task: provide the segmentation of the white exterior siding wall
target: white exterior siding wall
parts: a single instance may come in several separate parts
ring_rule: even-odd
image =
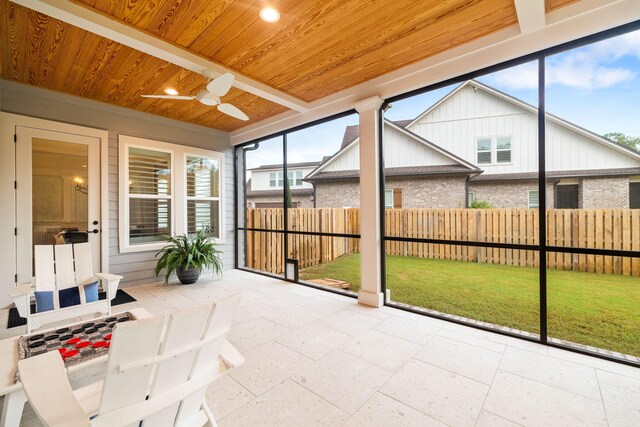
[[[270,181],[269,179],[270,173],[277,172],[275,173],[282,172],[282,169],[274,169],[270,170],[264,170],[256,171],[258,170],[251,171],[251,191],[273,190],[279,187],[270,187]],[[303,178],[307,176],[315,167],[310,168],[288,168],[288,171],[302,171]],[[302,185],[294,185],[290,187],[293,189],[309,189],[314,188],[310,182],[303,181]]]
[[[477,164],[476,139],[484,137],[511,136],[511,163],[499,164],[479,164],[486,174],[529,172],[537,172],[538,134],[537,113],[530,112],[490,94],[479,88],[475,92],[471,85],[467,85],[411,126],[410,130],[473,164]],[[546,130],[547,140],[546,151],[547,171],[553,171],[639,167],[640,163],[600,143],[548,120]]]
[[[228,134],[205,128],[102,103],[0,80],[1,111],[55,121],[108,130],[109,134],[108,183],[108,199],[109,221],[108,225],[109,233],[109,254],[110,272],[124,275],[123,286],[145,283],[160,280],[152,273],[155,266],[154,252],[119,253],[118,236],[118,135],[123,134],[223,152],[225,156],[225,243],[220,246],[225,269],[234,268],[233,256],[234,251],[233,226],[234,222],[233,207],[233,152],[230,146]]]
[[[443,155],[390,126],[384,125],[384,139],[385,167],[403,167],[433,165],[447,165],[456,164],[453,160]],[[360,166],[359,159],[359,141],[356,141],[350,148],[343,153],[322,171],[358,170]]]

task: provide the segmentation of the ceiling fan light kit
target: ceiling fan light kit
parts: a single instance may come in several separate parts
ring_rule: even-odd
[[[231,104],[226,103],[222,103],[221,98],[227,94],[233,85],[235,78],[231,73],[226,73],[218,76],[210,70],[205,70],[201,73],[209,79],[206,89],[199,91],[196,96],[190,96],[178,95],[178,92],[174,89],[169,88],[164,91],[169,95],[142,95],[142,97],[151,98],[177,100],[196,100],[207,106],[217,106],[218,111],[240,120],[246,121],[250,118],[239,109]]]

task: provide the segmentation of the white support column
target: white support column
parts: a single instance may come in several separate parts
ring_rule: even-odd
[[[361,240],[360,244],[361,260],[361,289],[358,294],[358,302],[367,306],[382,307],[384,299],[381,287],[381,272],[380,257],[381,253],[380,214],[379,186],[380,182],[379,163],[380,156],[379,147],[380,137],[378,123],[380,113],[379,110],[383,102],[381,98],[377,96],[360,101],[354,105],[359,114],[360,186],[360,205],[361,221],[360,230]]]

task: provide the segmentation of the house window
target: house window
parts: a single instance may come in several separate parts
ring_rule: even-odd
[[[476,192],[468,192],[468,203],[467,207],[471,206],[475,201],[476,200],[475,193]]]
[[[476,139],[477,164],[482,165],[511,163],[512,159],[511,153],[512,145],[510,136],[486,137]]]
[[[630,203],[629,207],[632,209],[640,209],[640,182],[631,182],[629,185],[629,199]]]
[[[172,174],[172,152],[159,151],[138,147],[127,147],[127,196],[120,200],[126,200],[129,208],[126,217],[127,221],[128,239],[131,245],[142,245],[166,240],[167,236],[171,234],[172,190],[171,182]]]
[[[531,208],[539,208],[539,193],[536,189],[535,191],[529,191],[528,194],[528,207]]]
[[[393,189],[389,189],[385,190],[385,208],[393,208],[394,206]]]
[[[303,176],[303,172],[301,171],[296,171],[295,176],[296,176],[296,180],[295,185],[298,186],[302,186],[303,184],[303,180],[302,182]]]
[[[278,175],[278,187],[284,187],[284,176],[283,172],[279,172]]]
[[[120,204],[119,217],[119,240],[120,252],[131,252],[157,250],[163,247],[168,237],[175,234],[194,233],[203,229],[210,237],[221,240],[223,227],[221,211],[223,212],[222,200],[224,155],[220,153],[144,139],[120,135],[119,140],[119,160],[121,181],[119,195]]]
[[[555,209],[579,209],[579,184],[558,184],[555,189],[556,198]]]
[[[492,161],[492,155],[491,151],[492,142],[491,138],[479,138],[477,141],[477,164],[490,164]]]
[[[505,137],[496,137],[496,163],[511,163],[511,139],[510,135]]]
[[[277,173],[275,172],[271,172],[269,175],[269,186],[272,187],[276,187],[277,185]]]
[[[187,223],[187,233],[194,234],[202,230],[210,237],[215,238],[220,238],[219,218],[220,214],[220,188],[219,184],[220,178],[220,159],[200,156],[186,156],[186,163]]]

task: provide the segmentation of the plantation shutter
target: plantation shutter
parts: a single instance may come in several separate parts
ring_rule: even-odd
[[[202,229],[209,237],[220,238],[220,165],[218,159],[191,156],[187,156],[186,163],[187,217],[187,233],[194,234]]]
[[[393,191],[393,207],[396,208],[402,208],[402,189],[400,188],[394,188]]]
[[[171,233],[171,207],[172,199],[171,176],[171,154],[167,152],[154,151],[135,147],[129,147],[128,156],[128,173],[129,235],[131,244],[139,244],[162,241]]]

